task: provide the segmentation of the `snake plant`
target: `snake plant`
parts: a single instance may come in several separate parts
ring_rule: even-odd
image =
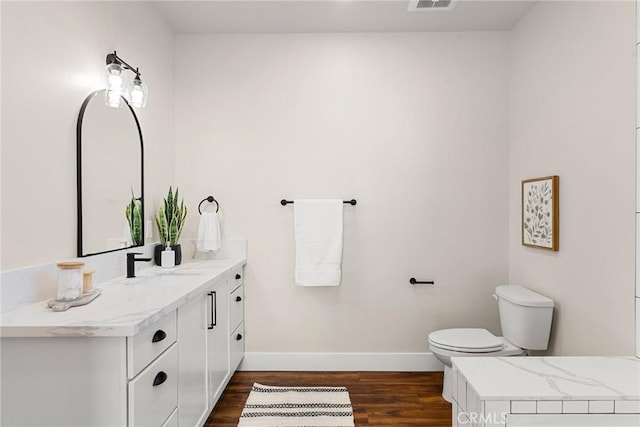
[[[159,209],[155,219],[159,231],[160,241],[163,246],[175,246],[179,240],[185,221],[187,212],[187,208],[184,204],[184,199],[178,206],[178,187],[174,194],[170,186],[167,196]]]
[[[133,246],[142,245],[142,218],[141,205],[140,201],[135,198],[132,190],[132,195],[130,203],[126,207],[125,211],[125,215],[127,219],[130,231]]]

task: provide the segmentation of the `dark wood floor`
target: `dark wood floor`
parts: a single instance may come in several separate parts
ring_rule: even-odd
[[[207,421],[204,427],[236,427],[246,400],[254,382],[274,386],[344,386],[348,389],[353,407],[356,426],[362,426],[427,427],[431,426],[444,427],[451,427],[451,405],[441,397],[442,372],[420,372],[416,373],[398,372],[256,372],[240,371],[235,373],[230,382]]]

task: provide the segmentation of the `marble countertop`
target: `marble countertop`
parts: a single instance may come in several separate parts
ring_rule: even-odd
[[[246,263],[245,256],[227,259],[188,262],[170,270],[155,266],[138,271],[135,278],[129,279],[122,277],[96,284],[96,288],[101,288],[102,294],[88,305],[72,308],[63,312],[52,312],[46,305],[47,301],[42,301],[28,305],[0,314],[0,337],[5,337],[112,336],[132,336],[191,299],[201,294],[215,280],[229,275],[232,270]]]
[[[633,357],[466,357],[464,358],[452,358],[453,363],[459,373],[463,374],[482,400],[640,400],[640,359]]]

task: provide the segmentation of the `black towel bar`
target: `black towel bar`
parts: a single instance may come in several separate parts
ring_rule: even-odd
[[[345,204],[349,204],[353,206],[354,206],[358,203],[357,202],[355,199],[350,199],[352,200],[344,200],[343,203]],[[293,204],[294,202],[295,201],[290,201],[283,199],[280,202],[282,206],[284,206],[288,204]]]
[[[410,278],[409,283],[412,285],[421,284],[425,284],[434,285],[434,281],[418,281],[414,278]]]

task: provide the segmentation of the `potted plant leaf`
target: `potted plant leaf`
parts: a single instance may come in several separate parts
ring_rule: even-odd
[[[184,204],[184,199],[178,205],[178,187],[174,194],[170,186],[168,193],[155,218],[160,240],[160,245],[156,246],[154,253],[154,259],[157,265],[161,265],[162,252],[169,246],[175,253],[175,265],[181,264],[181,247],[178,243],[185,221],[187,213],[187,208]]]
[[[134,195],[132,189],[132,194],[130,203],[127,206],[125,210],[125,215],[127,219],[129,227],[131,238],[132,246],[138,246],[143,244],[142,229],[142,219],[141,204],[140,200],[136,199]]]

